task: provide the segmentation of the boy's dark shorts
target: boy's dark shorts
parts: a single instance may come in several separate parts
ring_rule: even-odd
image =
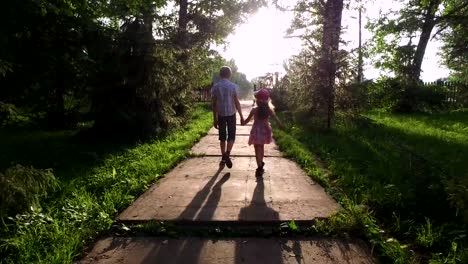
[[[236,129],[236,116],[235,114],[231,116],[218,116],[219,139],[221,141],[231,141],[235,141]],[[226,135],[226,128],[227,130],[227,138]]]

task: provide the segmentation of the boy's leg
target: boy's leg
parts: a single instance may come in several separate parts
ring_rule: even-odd
[[[226,141],[220,141],[220,148],[222,156],[224,156],[226,152]]]
[[[227,138],[227,152],[230,153],[233,147],[235,141],[236,133],[236,115],[234,115],[226,118],[227,132],[228,137]]]
[[[227,136],[226,131],[226,117],[220,116],[218,116],[218,127],[219,135],[220,147],[222,158],[220,165],[224,165],[225,163],[226,143]]]
[[[227,125],[227,132],[228,136],[227,141],[227,147],[225,155],[226,157],[226,164],[230,169],[232,166],[232,162],[230,158],[230,154],[233,147],[235,141],[236,131],[236,114],[232,116],[228,117],[226,121]]]

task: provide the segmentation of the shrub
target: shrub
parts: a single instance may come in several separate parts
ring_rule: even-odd
[[[280,112],[287,111],[289,108],[287,103],[288,99],[288,94],[287,90],[283,87],[280,87],[276,88],[276,86],[274,90],[273,88],[272,91],[270,95],[272,103],[274,106],[276,111]]]
[[[417,87],[418,105],[418,110],[423,111],[428,111],[441,110],[445,109],[449,107],[447,100],[447,96],[449,92],[447,87],[436,85],[430,85],[428,86],[421,86]]]
[[[35,207],[39,207],[40,198],[47,196],[48,192],[57,189],[59,185],[51,169],[42,170],[31,167],[26,167],[18,164],[7,169],[4,173],[0,173],[0,219],[8,215],[12,215],[20,212],[31,206]]]
[[[368,96],[367,94],[369,89],[374,83],[371,81],[366,81],[360,84],[356,83],[352,83],[345,85],[337,87],[336,94],[336,105],[337,109],[348,112],[355,112],[353,113],[359,112],[364,109],[368,107]]]
[[[402,102],[404,95],[404,91],[400,81],[394,78],[381,78],[369,88],[368,94],[370,105],[374,107],[382,108],[386,110],[394,112],[399,110],[406,105]]]
[[[29,126],[32,124],[32,120],[27,116],[22,114],[15,106],[15,105],[2,102],[0,102],[0,127],[12,128],[25,127]]]
[[[410,113],[420,111],[427,111],[442,110],[448,107],[447,97],[448,91],[446,87],[435,85],[426,86],[422,84],[418,84],[416,85],[407,83],[404,81],[397,78],[390,78],[386,77],[381,79],[369,86],[368,93],[368,98],[370,107],[377,108],[382,108],[390,112],[397,113]]]

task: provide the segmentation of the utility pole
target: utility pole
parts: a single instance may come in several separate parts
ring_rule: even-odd
[[[361,84],[363,79],[363,63],[362,44],[362,18],[361,20],[362,14],[362,8],[360,5],[359,10],[359,38],[358,57],[358,83]]]

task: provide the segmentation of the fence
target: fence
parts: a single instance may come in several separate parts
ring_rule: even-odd
[[[211,86],[207,87],[205,87],[193,91],[193,94],[195,101],[200,102],[206,102],[211,100]]]
[[[433,82],[427,82],[423,83],[423,87],[432,88],[438,89],[445,94],[445,99],[447,103],[452,106],[457,107],[464,106],[464,107],[468,106],[468,84],[460,82],[444,81],[437,81]]]

